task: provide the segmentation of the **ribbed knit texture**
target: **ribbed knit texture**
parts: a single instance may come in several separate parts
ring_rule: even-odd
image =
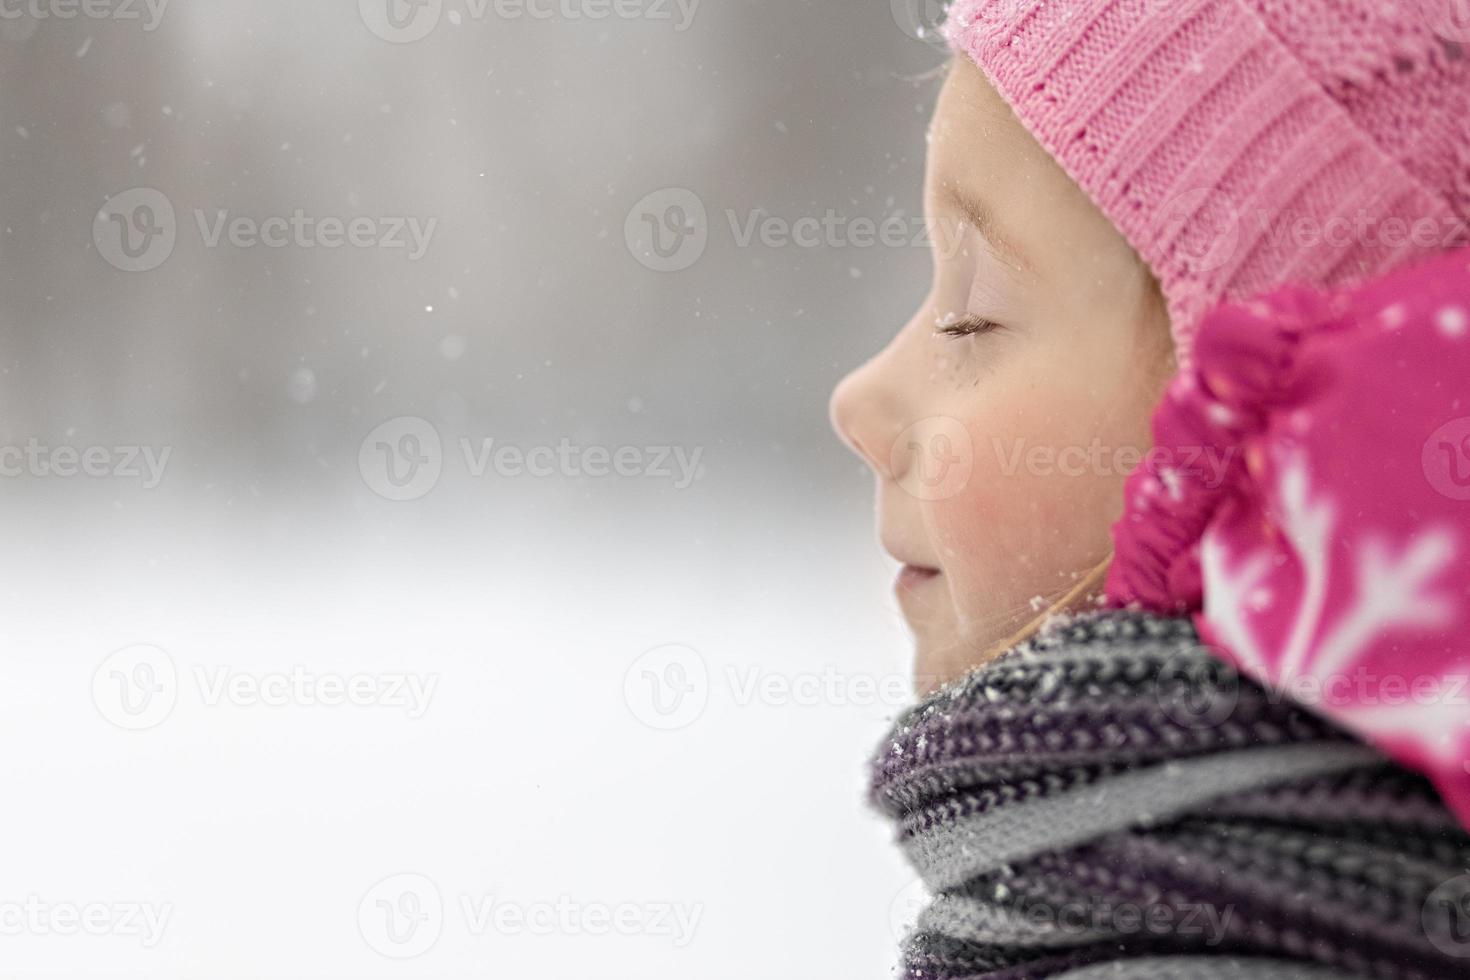
[[[1193,330],[1204,311],[1222,299],[1243,299],[1292,280],[1318,285],[1350,284],[1470,240],[1470,44],[1470,19],[1456,20],[1456,0],[957,0],[945,28],[952,45],[974,58],[1026,126],[1117,226],[1161,281],[1183,366],[1189,365]]]
[[[1213,657],[1187,621],[1122,612],[1086,615],[1064,623],[941,691],[899,719],[874,759],[872,799],[897,824],[899,843],[935,897],[905,949],[906,979],[1078,977],[1313,977],[1451,978],[1470,973],[1470,941],[1452,903],[1470,900],[1470,839],[1423,778],[1395,766],[1325,722],[1253,685]]]

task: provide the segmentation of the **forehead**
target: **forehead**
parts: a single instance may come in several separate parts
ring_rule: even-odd
[[[1051,161],[1025,129],[979,68],[963,55],[953,59],[940,95],[929,133],[931,158],[939,163],[953,165],[960,170],[977,170],[982,163],[1038,164]]]
[[[1039,271],[1063,272],[1074,267],[1078,257],[1106,258],[1117,252],[1133,255],[1122,235],[1022,124],[976,65],[963,55],[954,60],[940,95],[931,129],[925,193],[926,205],[934,215],[974,211],[975,207],[953,207],[954,202],[969,202],[985,212],[994,228]]]
[[[1033,209],[1035,195],[1050,196],[1057,188],[1049,186],[1045,168],[1050,161],[981,73],[968,59],[959,59],[951,66],[931,125],[925,206],[936,220],[960,220],[974,230],[1009,265],[1034,271],[1019,227],[1011,227]]]

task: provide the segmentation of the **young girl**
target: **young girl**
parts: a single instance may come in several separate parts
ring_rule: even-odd
[[[908,977],[1451,977],[1470,969],[1470,692],[1470,249],[1470,24],[1455,0],[960,0],[945,25],[955,56],[932,123],[924,200],[938,247],[931,291],[885,350],[842,382],[832,400],[833,425],[877,475],[879,536],[901,567],[895,591],[916,639],[916,679],[927,699],[899,721],[876,761],[873,794],[934,897],[906,951]]]

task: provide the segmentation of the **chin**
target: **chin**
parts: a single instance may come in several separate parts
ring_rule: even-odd
[[[946,684],[964,675],[973,666],[957,634],[951,633],[942,637],[919,637],[916,642],[913,673],[913,681],[916,694],[922,699]]]
[[[966,632],[957,628],[941,629],[932,628],[916,634],[913,681],[916,693],[921,697],[927,696],[947,684],[960,678],[998,655],[997,647],[1019,627],[1006,624],[987,631]]]

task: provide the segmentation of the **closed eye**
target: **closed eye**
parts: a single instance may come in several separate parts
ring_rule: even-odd
[[[968,313],[964,314],[951,314],[945,317],[936,324],[936,333],[957,338],[989,333],[1001,328],[1000,324],[976,314]]]

